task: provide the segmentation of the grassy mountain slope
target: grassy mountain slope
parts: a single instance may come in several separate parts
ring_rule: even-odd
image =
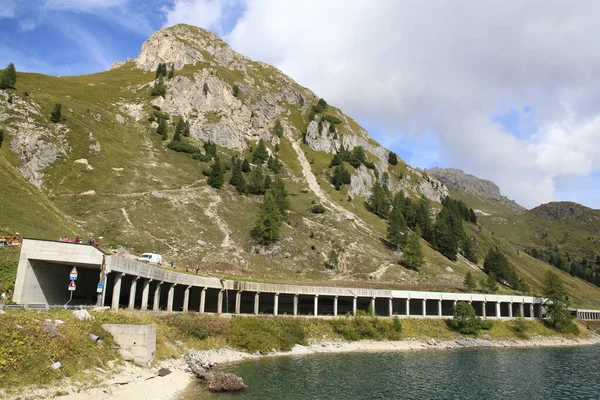
[[[387,164],[387,151],[377,144],[357,123],[333,106],[311,120],[311,108],[319,99],[273,67],[239,56],[211,34],[188,26],[178,26],[157,32],[144,46],[139,59],[102,73],[73,77],[52,77],[38,74],[18,73],[17,89],[0,92],[0,124],[7,132],[0,154],[0,200],[10,205],[0,212],[0,230],[53,239],[63,234],[102,237],[103,246],[133,252],[152,251],[162,253],[165,259],[174,258],[179,265],[200,264],[204,273],[281,282],[317,282],[322,284],[460,290],[465,273],[472,270],[478,279],[486,276],[478,268],[462,258],[452,263],[423,242],[426,263],[419,272],[407,269],[397,263],[398,256],[383,244],[387,225],[364,207],[372,182],[387,175],[391,191],[401,190],[414,199],[427,195],[436,209],[445,190],[438,181],[400,161],[395,167]],[[147,119],[158,112],[168,114],[168,135],[170,139],[181,116],[191,123],[191,135],[185,141],[200,148],[208,139],[216,143],[221,160],[227,165],[232,155],[250,159],[259,137],[265,140],[271,154],[278,154],[285,168],[277,175],[284,180],[290,203],[280,240],[271,247],[256,246],[250,234],[262,196],[240,195],[228,183],[221,189],[210,188],[201,172],[213,163],[200,161],[187,154],[172,151],[156,132],[157,123]],[[374,169],[349,167],[354,181],[337,192],[330,182],[332,153],[342,144],[349,148],[361,145]],[[164,98],[149,96],[155,77],[153,66],[170,58],[179,64],[173,78],[166,81],[167,93]],[[482,217],[483,232],[470,225],[474,235],[480,235],[481,255],[487,246],[497,243],[509,249],[512,245]],[[517,269],[537,292],[546,266],[524,257]],[[600,304],[600,292],[572,285],[572,294],[585,303],[587,299]],[[61,103],[64,120],[59,124],[50,123],[47,117],[55,103]],[[173,48],[184,46],[180,53],[164,54],[152,46],[173,39]],[[338,253],[338,267],[328,271],[324,262],[332,249]],[[270,133],[277,117],[285,129],[281,139]],[[321,202],[327,209],[324,214],[312,214],[310,206]],[[341,120],[335,126],[323,120],[325,114]],[[196,61],[184,63],[192,52]],[[239,87],[239,95],[233,96],[233,86]]]

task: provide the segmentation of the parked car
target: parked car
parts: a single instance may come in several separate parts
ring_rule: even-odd
[[[158,254],[152,253],[143,253],[138,259],[138,261],[146,262],[155,264],[160,265],[162,264],[162,256]]]

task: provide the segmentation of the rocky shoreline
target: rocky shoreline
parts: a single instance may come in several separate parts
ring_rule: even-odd
[[[162,361],[157,367],[146,369],[130,364],[116,368],[115,373],[95,387],[82,388],[77,382],[63,382],[57,387],[22,392],[5,398],[35,399],[54,398],[59,391],[62,400],[105,399],[127,399],[132,400],[153,398],[158,399],[179,399],[182,393],[196,380],[199,373],[207,372],[217,366],[252,359],[281,356],[304,356],[314,354],[326,354],[360,352],[383,352],[456,349],[471,348],[528,348],[600,345],[600,335],[593,334],[585,338],[568,339],[561,337],[544,337],[538,336],[527,339],[503,339],[495,340],[485,336],[481,338],[460,338],[452,340],[439,340],[435,339],[423,340],[409,339],[398,341],[377,341],[367,340],[354,342],[338,341],[326,341],[305,346],[296,344],[290,351],[273,351],[268,354],[249,353],[227,348],[198,351],[191,350],[186,357],[175,360]],[[169,374],[161,375],[161,367],[169,370]]]

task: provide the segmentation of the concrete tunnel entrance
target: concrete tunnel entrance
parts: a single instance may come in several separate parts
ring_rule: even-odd
[[[78,274],[76,285],[70,305],[92,305],[96,304],[97,298],[96,290],[99,279],[99,270],[97,266],[92,266],[65,264],[30,259],[29,261],[31,276],[25,289],[29,292],[29,296],[36,301],[30,301],[31,304],[66,304],[69,300],[71,294],[68,288],[70,282],[69,277],[72,268],[77,266]]]

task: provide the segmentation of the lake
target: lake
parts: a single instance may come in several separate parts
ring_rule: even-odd
[[[247,361],[222,367],[217,370],[233,373],[243,378],[249,388],[243,393],[212,394],[203,389],[203,383],[194,384],[184,395],[183,399],[320,399],[505,399],[600,399],[600,345],[565,348],[497,349],[475,349],[372,353],[320,354],[321,355],[273,357]]]

